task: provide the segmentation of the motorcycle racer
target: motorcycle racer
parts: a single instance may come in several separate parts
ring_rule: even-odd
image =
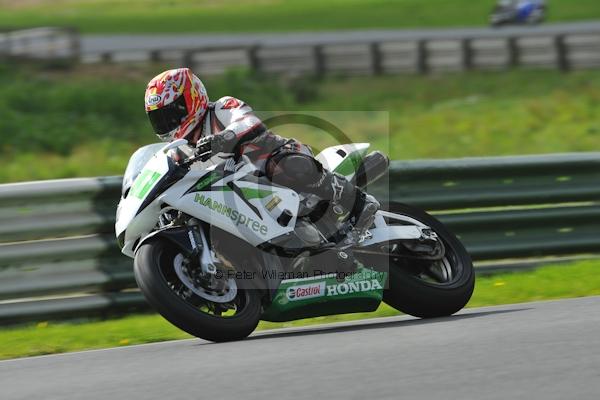
[[[547,9],[545,0],[499,0],[494,8],[490,17],[490,20],[493,26],[497,26],[502,24],[515,23],[539,23],[544,20]]]
[[[245,154],[273,183],[289,187],[296,191],[314,194],[350,212],[348,219],[354,228],[347,235],[346,244],[354,244],[360,242],[373,222],[375,214],[381,205],[374,197],[365,193],[342,176],[329,171],[314,157],[310,147],[294,139],[285,138],[271,132],[254,113],[251,107],[239,99],[229,96],[223,97],[214,102],[210,102],[203,82],[188,68],[166,70],[148,82],[145,94],[145,109],[153,129],[160,140],[168,142],[177,139],[186,139],[189,145],[196,147],[191,151],[218,153],[232,153],[238,157]]]

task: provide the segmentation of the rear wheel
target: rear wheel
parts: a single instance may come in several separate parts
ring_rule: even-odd
[[[475,275],[471,259],[461,242],[440,222],[432,216],[421,210],[403,204],[395,203],[389,205],[388,211],[408,216],[431,228],[443,245],[444,251],[443,257],[435,261],[402,257],[389,256],[389,288],[384,291],[384,302],[405,313],[415,316],[425,318],[438,317],[450,315],[462,309],[470,299],[474,289]],[[389,219],[388,223],[393,223],[393,219]]]
[[[192,268],[185,267],[186,260],[172,243],[158,239],[143,244],[136,254],[134,265],[135,278],[143,294],[152,307],[171,323],[194,336],[215,342],[219,342],[243,339],[253,332],[259,321],[261,313],[261,299],[259,290],[238,288],[233,279],[223,282],[217,287],[209,287],[193,275]]]

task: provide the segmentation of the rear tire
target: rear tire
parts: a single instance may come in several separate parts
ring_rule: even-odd
[[[389,288],[384,291],[384,302],[396,309],[408,314],[423,318],[429,318],[447,316],[455,313],[463,308],[469,301],[474,289],[475,275],[471,259],[461,242],[440,222],[432,216],[423,211],[404,204],[395,203],[388,206],[388,211],[409,216],[431,227],[442,241],[446,249],[446,256],[454,271],[455,275],[451,281],[443,284],[433,282],[429,282],[419,278],[411,269],[405,266],[412,261],[403,260],[396,262],[390,258],[390,263],[388,283]]]
[[[259,290],[238,289],[235,300],[244,305],[235,315],[226,317],[208,314],[195,307],[181,297],[170,287],[160,264],[173,263],[174,256],[179,252],[170,242],[154,240],[142,245],[137,252],[134,261],[134,272],[137,283],[149,304],[166,319],[174,325],[192,335],[203,339],[215,342],[223,342],[243,339],[252,333],[258,324],[261,313],[261,300]]]

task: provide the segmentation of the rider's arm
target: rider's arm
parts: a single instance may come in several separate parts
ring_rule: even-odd
[[[254,113],[251,107],[242,101],[233,97],[227,96],[215,101],[214,109],[215,121],[211,121],[216,126],[213,126],[213,132],[217,132],[216,135],[221,135],[229,132],[233,132],[234,137],[230,134],[226,144],[230,144],[234,140],[234,146],[236,151],[240,146],[256,138],[265,132],[266,128],[260,119]],[[234,149],[224,149],[232,151]]]

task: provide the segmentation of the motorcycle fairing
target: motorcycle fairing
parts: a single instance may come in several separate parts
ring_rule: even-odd
[[[137,176],[127,194],[121,201],[118,208],[115,229],[124,254],[133,258],[135,243],[152,231],[165,207],[170,207],[184,212],[241,238],[254,246],[293,231],[296,221],[299,204],[298,194],[289,188],[258,183],[250,181],[244,181],[244,177],[253,173],[257,169],[251,164],[247,163],[236,171],[210,183],[210,190],[190,191],[204,177],[214,172],[217,165],[213,165],[205,169],[192,169],[183,177],[154,198],[151,196],[169,174],[169,159],[164,151],[158,151],[148,162]],[[291,218],[280,218],[284,213]]]
[[[362,159],[365,155],[370,145],[369,143],[354,143],[329,147],[320,152],[315,158],[327,169],[344,176],[349,180],[351,180],[361,163]]]
[[[312,317],[346,313],[365,312],[371,312],[376,310],[382,301],[384,288],[387,280],[387,273],[374,271],[366,267],[360,267],[356,272],[347,276],[341,281],[336,274],[316,275],[282,280],[270,305],[265,311],[261,319],[274,322],[280,322]]]

